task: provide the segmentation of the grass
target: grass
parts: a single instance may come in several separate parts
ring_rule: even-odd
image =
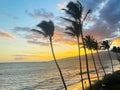
[[[93,89],[94,90],[120,90],[120,70],[113,73],[114,74],[109,74],[103,77],[104,78],[100,81],[97,81],[96,83],[92,85]],[[86,90],[90,90],[89,86]]]

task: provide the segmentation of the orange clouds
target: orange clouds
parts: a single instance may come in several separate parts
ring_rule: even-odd
[[[53,38],[55,40],[53,41],[61,44],[74,45],[78,44],[76,42],[76,38],[74,37],[69,36],[63,32],[65,31],[62,30],[62,27],[61,30],[56,30]]]
[[[12,34],[5,32],[0,29],[0,38],[14,38],[14,36]]]
[[[118,38],[114,40],[113,39],[112,46],[120,46],[120,38]]]

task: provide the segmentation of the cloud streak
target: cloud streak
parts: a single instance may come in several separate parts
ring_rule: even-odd
[[[14,54],[16,55],[11,55],[13,56],[15,60],[26,60],[27,58],[34,57],[39,57],[41,56],[34,55],[22,54]]]
[[[42,41],[34,40],[28,40],[27,42],[31,44],[41,45],[44,46],[48,46],[49,44],[49,42]]]
[[[0,29],[0,38],[8,38],[6,39],[10,38],[14,38],[15,37],[11,34],[4,31]]]
[[[31,12],[27,10],[25,12],[26,14],[34,18],[46,18],[44,19],[48,18],[46,19],[54,17],[53,13],[45,10],[46,9],[36,9],[32,12]]]
[[[16,16],[5,12],[0,12],[0,14],[11,18],[15,20],[20,18]]]

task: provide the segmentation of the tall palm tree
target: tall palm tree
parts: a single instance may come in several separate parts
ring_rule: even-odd
[[[99,46],[97,41],[94,41],[93,47],[94,51],[95,49],[98,57],[98,59],[99,61],[104,73],[105,76],[106,74],[106,73],[102,63],[100,55],[98,49],[99,51]]]
[[[91,51],[91,54],[94,65],[95,71],[97,75],[98,81],[100,80],[99,77],[96,64],[95,60],[92,49],[93,49],[94,39],[92,36],[88,35],[87,36],[86,35],[84,39],[86,47]]]
[[[62,80],[65,90],[67,90],[67,88],[64,78],[62,74],[62,72],[56,59],[54,51],[52,42],[52,38],[54,34],[54,23],[50,20],[49,22],[45,21],[43,21],[36,26],[40,28],[43,30],[40,30],[32,29],[32,31],[36,32],[43,35],[43,36],[48,37],[49,37],[49,39],[51,47],[52,54],[56,65]]]
[[[113,46],[112,50],[110,51],[113,51],[116,55],[117,59],[119,59],[118,50],[116,46]]]
[[[106,41],[104,41],[101,43],[104,48],[107,49],[109,57],[111,62],[112,68],[112,72],[114,72],[113,63],[112,59],[109,48],[110,48],[111,42],[110,43],[107,39]]]
[[[64,32],[71,36],[75,36],[77,38],[78,50],[78,55],[80,68],[80,72],[82,84],[82,89],[84,90],[83,76],[82,73],[82,66],[80,52],[80,44],[79,46],[80,42],[79,39],[80,35],[79,24],[75,22],[72,22],[72,26],[67,26],[66,29],[68,31]]]
[[[84,40],[83,32],[82,28],[83,30],[82,26],[83,28],[83,23],[86,19],[87,15],[92,11],[90,10],[88,10],[87,14],[86,12],[84,19],[82,16],[83,11],[83,7],[81,3],[79,1],[73,2],[72,1],[68,3],[66,7],[68,8],[66,9],[61,9],[63,10],[70,16],[71,16],[72,19],[66,18],[62,18],[65,20],[71,22],[75,21],[76,22],[79,24],[79,28],[80,34],[82,41],[85,54],[86,64],[87,73],[88,79],[90,85],[90,89],[92,90],[92,86],[90,78],[89,70],[88,59],[86,50]]]

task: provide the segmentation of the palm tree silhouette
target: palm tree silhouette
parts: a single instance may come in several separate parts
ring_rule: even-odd
[[[80,43],[79,39],[80,35],[79,24],[73,21],[72,24],[72,26],[67,26],[66,29],[68,31],[64,32],[71,36],[75,36],[77,38],[78,50],[78,55],[80,68],[80,72],[82,84],[82,89],[84,90],[83,76],[82,73],[82,66],[80,52]]]
[[[43,35],[43,36],[48,37],[49,37],[49,39],[51,47],[52,54],[56,65],[62,80],[65,90],[67,90],[67,88],[64,78],[62,74],[62,72],[60,68],[56,59],[54,51],[52,42],[52,38],[54,34],[54,23],[50,20],[49,22],[45,21],[43,21],[36,26],[40,28],[43,30],[40,30],[32,29],[32,31],[36,32]]]
[[[114,45],[111,51],[114,51],[112,52],[116,53],[117,60],[118,58],[119,60],[118,50],[119,49],[115,46]]]
[[[114,72],[113,63],[112,59],[109,48],[110,48],[111,42],[110,43],[107,39],[106,41],[104,41],[101,43],[104,48],[107,49],[109,57],[111,62],[112,68],[112,72]]]
[[[91,52],[92,59],[94,64],[95,71],[97,75],[98,81],[100,80],[99,77],[96,64],[95,60],[92,49],[93,49],[94,40],[93,36],[87,35],[86,37],[85,35],[84,41],[86,46]]]
[[[99,46],[97,41],[94,41],[93,47],[94,51],[95,49],[98,57],[98,59],[99,61],[104,73],[105,76],[106,74],[106,73],[102,63],[100,55],[98,49],[99,51]]]
[[[85,45],[84,40],[83,34],[82,30],[83,32],[82,28],[83,30],[82,26],[83,28],[83,23],[86,19],[87,15],[92,11],[90,10],[88,10],[87,13],[86,13],[84,18],[82,18],[83,7],[81,3],[79,1],[73,2],[72,1],[68,3],[66,7],[68,8],[66,9],[61,9],[64,10],[66,13],[67,14],[70,16],[71,16],[72,19],[66,18],[62,18],[65,20],[70,22],[74,22],[73,21],[79,24],[79,30],[82,41],[85,54],[86,61],[86,65],[88,80],[90,85],[90,89],[92,90],[92,86],[90,78],[89,70],[88,59]]]

